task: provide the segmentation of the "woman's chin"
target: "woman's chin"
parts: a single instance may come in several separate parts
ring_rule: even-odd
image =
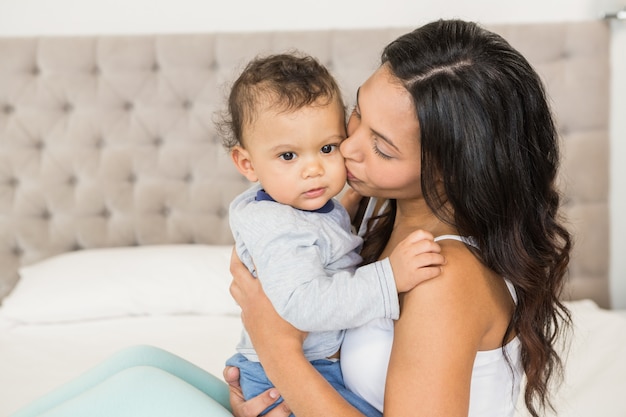
[[[354,178],[350,178],[347,180],[347,184],[355,191],[360,194],[364,196],[363,192],[364,190],[363,183],[358,180]]]

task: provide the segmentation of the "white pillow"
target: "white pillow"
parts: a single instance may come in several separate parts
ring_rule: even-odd
[[[240,310],[229,294],[231,276],[228,268],[233,246],[203,245],[158,245],[148,246],[83,250],[59,255],[20,269],[20,280],[12,292],[4,299],[0,314],[9,319],[26,323],[44,323],[77,321],[127,316],[181,314],[239,314]]]

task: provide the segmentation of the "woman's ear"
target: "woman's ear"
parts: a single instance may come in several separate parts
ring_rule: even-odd
[[[240,146],[237,146],[232,149],[230,154],[234,164],[238,171],[250,181],[255,182],[259,180],[254,169],[251,158],[248,151]]]

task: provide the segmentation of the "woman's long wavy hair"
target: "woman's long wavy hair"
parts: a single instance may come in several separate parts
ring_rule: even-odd
[[[541,410],[550,407],[549,382],[552,376],[562,376],[562,362],[555,348],[558,337],[571,320],[569,312],[559,299],[569,261],[571,239],[559,216],[560,196],[555,184],[559,159],[559,141],[542,82],[527,60],[503,38],[472,23],[455,20],[442,20],[424,26],[395,40],[385,48],[381,59],[413,97],[421,132],[421,187],[426,202],[440,219],[456,227],[461,235],[475,237],[479,250],[474,252],[484,264],[513,283],[517,292],[518,302],[502,344],[515,332],[521,341],[521,358],[527,380],[524,396],[526,406],[533,416],[538,417]],[[377,260],[390,234],[395,215],[394,201],[367,236],[363,254],[365,261]]]

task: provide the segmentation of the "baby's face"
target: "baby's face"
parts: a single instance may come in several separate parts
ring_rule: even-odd
[[[267,193],[276,201],[304,210],[316,210],[341,191],[346,183],[346,171],[343,158],[339,150],[339,146],[346,136],[344,110],[340,103],[335,100],[328,104],[308,106],[294,111],[280,112],[267,108],[258,112],[252,124],[244,128],[245,147],[249,154],[251,162],[257,178]]]

